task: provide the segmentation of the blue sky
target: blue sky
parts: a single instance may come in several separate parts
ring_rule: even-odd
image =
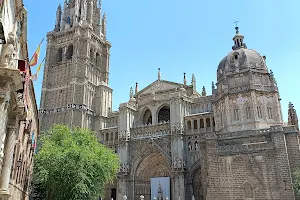
[[[145,1],[131,0],[124,1],[116,0],[102,0],[103,9],[107,14],[107,30],[108,38],[112,44],[110,66],[110,85],[113,89],[113,110],[118,109],[119,104],[129,100],[129,88],[135,86],[135,82],[139,82],[139,90],[157,79],[157,68],[161,68],[162,79],[178,82],[183,82],[183,72],[187,73],[189,83],[193,72],[196,76],[197,84],[197,91],[201,91],[202,86],[206,86],[208,94],[211,94],[211,82],[216,80],[216,73],[218,62],[231,51],[232,39],[235,33],[233,21],[239,21],[240,33],[245,36],[245,42],[250,49],[254,49],[267,56],[267,62],[268,68],[273,70],[279,86],[284,118],[286,122],[288,102],[292,101],[300,113],[300,98],[299,94],[300,80],[299,76],[300,72],[300,23],[299,0],[253,0],[249,1],[217,0],[204,1],[194,0],[181,1],[177,0],[149,0]],[[63,0],[24,0],[24,4],[28,11],[28,35],[29,55],[32,55],[42,38],[54,28],[56,10],[59,3],[63,3]],[[42,76],[42,70],[39,79],[35,84],[36,97],[39,105],[40,100]],[[41,59],[45,56],[46,42],[44,42],[41,51]]]

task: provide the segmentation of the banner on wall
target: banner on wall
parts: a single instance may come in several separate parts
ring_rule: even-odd
[[[151,184],[151,199],[154,199],[154,197],[158,200],[170,200],[170,177],[158,177],[154,178],[151,178],[150,182]]]

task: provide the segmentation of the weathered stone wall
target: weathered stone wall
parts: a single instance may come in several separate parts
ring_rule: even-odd
[[[203,189],[207,191],[207,199],[213,200],[218,199],[248,199],[246,200],[263,199],[267,200],[270,199],[286,200],[295,198],[293,192],[291,182],[291,173],[289,165],[288,154],[283,132],[279,129],[271,131],[271,141],[260,141],[262,142],[258,148],[258,142],[255,144],[251,143],[251,138],[249,138],[249,143],[246,150],[238,152],[230,151],[236,148],[231,145],[227,150],[218,148],[220,141],[206,141],[207,163],[207,188]],[[296,155],[297,153],[296,147],[294,151]],[[230,143],[230,141],[225,141],[226,143]]]

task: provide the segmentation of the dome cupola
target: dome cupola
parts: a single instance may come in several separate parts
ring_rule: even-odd
[[[231,75],[235,73],[239,73],[245,70],[246,71],[250,70],[253,71],[258,71],[263,73],[267,73],[267,69],[265,61],[265,57],[261,55],[256,51],[251,49],[247,49],[247,47],[245,43],[244,42],[244,36],[239,33],[239,29],[240,28],[236,27],[236,34],[233,38],[234,44],[234,46],[232,46],[232,50],[228,55],[223,58],[219,64],[217,72],[217,79],[219,80],[225,76],[227,75]]]

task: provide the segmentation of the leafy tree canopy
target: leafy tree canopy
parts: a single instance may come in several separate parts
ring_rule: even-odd
[[[71,129],[63,125],[57,125],[50,130],[42,134],[40,141],[42,145],[35,158],[34,180],[41,196],[43,199],[60,200],[96,200],[103,192],[106,184],[114,180],[119,169],[119,158],[114,152],[98,142],[94,133],[86,129],[76,128]]]
[[[293,176],[294,174],[294,189],[297,195],[300,195],[300,168],[298,168],[294,171]]]

